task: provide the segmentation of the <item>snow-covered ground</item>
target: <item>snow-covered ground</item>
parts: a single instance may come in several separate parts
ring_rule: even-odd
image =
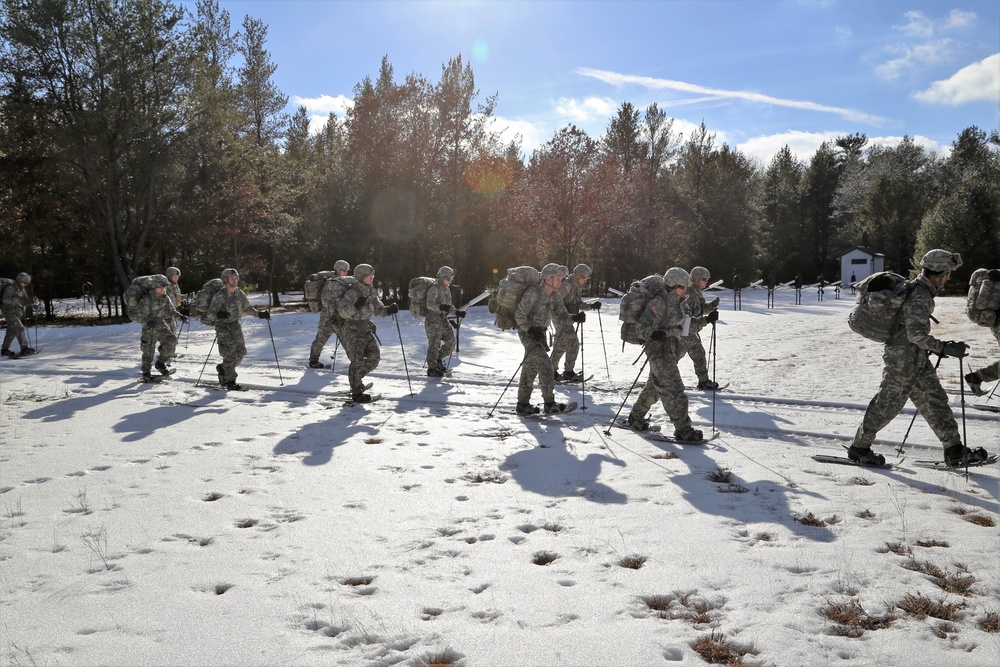
[[[636,346],[620,349],[616,301],[606,299],[600,327],[591,313],[584,328],[587,389],[556,387],[561,398],[585,402],[587,409],[561,418],[521,419],[513,414],[514,386],[488,416],[522,357],[517,337],[495,329],[485,308],[474,308],[463,326],[453,379],[438,383],[423,376],[423,324],[400,312],[406,366],[393,319],[377,319],[384,361],[371,378],[381,402],[343,408],[347,366],[342,351],[332,372],[304,368],[318,315],[303,312],[273,316],[274,349],[265,320],[244,320],[250,354],[238,371],[249,392],[227,393],[195,385],[213,342],[213,331],[196,323],[182,338],[175,377],[159,385],[139,384],[139,325],[38,328],[38,356],[0,362],[0,654],[5,665],[504,665],[639,666],[704,663],[694,646],[743,652],[747,665],[1000,665],[1000,577],[997,466],[974,469],[970,475],[916,466],[916,459],[940,459],[942,449],[919,416],[906,440],[905,459],[890,471],[817,463],[811,454],[842,454],[880,380],[880,347],[849,332],[845,321],[852,301],[806,292],[799,308],[785,290],[767,310],[764,291],[744,290],[741,311],[733,311],[732,292],[723,292],[717,339],[717,379],[732,386],[717,396],[689,392],[695,425],[722,433],[709,447],[656,443],[624,430],[603,433],[639,371]],[[992,336],[963,317],[963,299],[938,298],[938,336],[971,342],[973,368],[1000,356]],[[968,442],[998,451],[998,415],[972,407],[983,400],[965,396]],[[914,412],[909,405],[875,445],[892,462]],[[958,360],[945,359],[939,371],[946,387],[958,391]],[[650,415],[671,430],[659,404]],[[682,373],[694,383],[691,361],[683,360]],[[213,380],[216,353],[203,378]]]

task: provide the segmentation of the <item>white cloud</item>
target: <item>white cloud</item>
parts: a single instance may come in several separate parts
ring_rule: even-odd
[[[559,115],[576,123],[582,123],[598,119],[607,119],[614,115],[617,110],[617,103],[612,99],[605,97],[589,97],[582,100],[571,98],[561,98],[556,102],[555,109]]]
[[[950,57],[954,49],[954,41],[949,38],[911,46],[902,46],[893,48],[896,52],[901,53],[900,57],[888,61],[876,67],[875,72],[881,78],[887,80],[895,80],[906,70],[918,64],[931,64],[943,62]]]
[[[919,11],[909,11],[904,14],[906,22],[900,25],[894,25],[893,28],[900,31],[909,36],[918,37],[929,37],[933,35],[934,31],[934,26],[932,21],[926,15]]]
[[[884,118],[851,109],[830,106],[808,101],[783,99],[748,91],[731,91],[711,88],[684,82],[611,72],[586,68],[581,68],[576,71],[582,75],[592,77],[613,85],[634,84],[657,90],[670,89],[682,92],[713,96],[717,98],[737,99],[756,103],[838,115],[855,122],[877,125],[887,122]]]
[[[292,98],[293,103],[297,106],[304,106],[311,115],[321,115],[325,118],[330,112],[334,113],[339,117],[343,118],[347,110],[353,106],[353,100],[342,95],[334,97],[327,95],[322,95],[315,98],[306,98],[294,96]]]
[[[1000,52],[963,68],[947,79],[933,82],[928,89],[912,94],[913,98],[925,103],[954,106],[975,102],[1000,102]]]
[[[976,14],[972,12],[968,12],[956,9],[952,9],[944,22],[944,29],[964,28],[973,25],[977,18]]]
[[[756,137],[737,145],[740,151],[759,160],[762,167],[766,168],[775,155],[786,145],[794,156],[807,165],[823,142],[833,142],[839,137],[849,135],[853,132],[844,131],[804,132],[791,130],[786,132]],[[931,152],[942,154],[948,151],[949,146],[943,146],[923,135],[910,136],[911,141]],[[866,147],[877,145],[892,147],[899,145],[904,140],[903,136],[870,137]]]
[[[491,129],[500,133],[506,144],[520,138],[522,153],[526,156],[530,156],[533,151],[538,148],[552,137],[552,132],[538,123],[521,119],[511,119],[500,116],[493,116]]]

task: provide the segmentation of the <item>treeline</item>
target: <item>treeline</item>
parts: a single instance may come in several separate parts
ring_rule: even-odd
[[[79,296],[83,282],[93,283],[96,294],[116,300],[131,278],[175,265],[183,269],[182,286],[191,291],[226,266],[238,267],[246,281],[270,292],[273,300],[340,258],[373,264],[389,298],[403,298],[408,280],[448,264],[457,269],[460,284],[473,293],[497,280],[510,265],[585,262],[594,267],[594,286],[625,287],[632,279],[670,267],[702,264],[728,283],[729,276],[837,279],[840,253],[862,243],[886,255],[888,267],[904,273],[925,250],[939,245],[963,253],[967,270],[995,264],[1000,250],[1000,137],[973,126],[960,131],[946,159],[907,139],[892,147],[869,145],[865,134],[845,135],[823,145],[804,163],[785,148],[766,166],[723,142],[703,125],[685,138],[662,109],[623,103],[598,139],[570,125],[526,157],[518,141],[505,141],[493,117],[498,95],[480,96],[471,67],[460,55],[444,65],[436,81],[414,72],[399,80],[386,57],[374,79],[366,78],[353,88],[353,105],[342,119],[331,114],[319,132],[311,133],[305,107],[286,115],[287,97],[272,83],[276,66],[266,48],[267,26],[248,16],[237,31],[216,0],[201,0],[193,14],[166,0],[0,0],[0,276],[27,270],[40,297]]]

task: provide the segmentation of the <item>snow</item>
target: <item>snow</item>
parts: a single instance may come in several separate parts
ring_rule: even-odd
[[[717,334],[717,379],[732,386],[718,395],[688,392],[696,427],[722,432],[708,447],[657,443],[620,429],[604,432],[640,369],[637,347],[620,348],[616,301],[606,299],[600,322],[588,312],[583,362],[594,378],[583,396],[578,387],[557,387],[557,396],[588,406],[564,418],[522,419],[514,415],[515,383],[488,417],[522,357],[516,334],[498,332],[485,308],[474,308],[463,324],[453,379],[437,382],[423,376],[423,322],[399,313],[406,365],[393,319],[377,319],[383,363],[369,378],[382,401],[343,408],[347,362],[340,350],[334,371],[304,368],[319,316],[300,312],[277,314],[268,322],[244,319],[249,354],[238,371],[249,392],[226,393],[196,384],[213,343],[213,330],[196,323],[181,339],[176,375],[159,385],[139,384],[139,325],[39,327],[40,355],[0,362],[0,648],[5,665],[647,665],[705,664],[691,644],[714,635],[746,651],[749,665],[995,665],[1000,663],[1000,635],[979,625],[1000,610],[999,531],[964,519],[999,516],[997,466],[962,473],[916,466],[916,459],[940,459],[942,448],[919,416],[906,440],[905,459],[891,471],[816,463],[811,454],[842,454],[879,382],[881,349],[850,332],[845,323],[852,299],[804,293],[801,307],[786,290],[768,310],[764,290],[744,290],[740,312],[725,291]],[[996,340],[963,317],[963,298],[938,298],[936,335],[973,344],[966,371],[997,359]],[[895,611],[892,626],[843,637],[821,611],[854,600],[872,617]],[[998,415],[972,407],[985,399],[965,396],[968,442],[998,451]],[[956,619],[918,618],[897,608],[908,595],[962,605]],[[975,579],[967,596],[943,591],[933,576],[903,566],[930,566]],[[910,404],[875,445],[892,462],[914,414]],[[939,371],[945,386],[958,391],[959,361],[946,358]],[[619,565],[629,555],[645,559],[638,570]],[[661,405],[649,414],[671,432]],[[685,358],[681,373],[693,385],[693,365]],[[532,563],[543,552],[556,556],[547,566]],[[812,515],[827,525],[809,526],[796,519]],[[203,376],[213,381],[216,351]],[[708,479],[711,473],[731,475],[727,483]]]

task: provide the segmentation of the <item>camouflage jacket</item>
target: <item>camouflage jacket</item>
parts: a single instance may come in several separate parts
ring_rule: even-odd
[[[686,296],[681,305],[684,314],[691,317],[691,323],[689,329],[689,335],[699,333],[707,324],[706,318],[711,309],[707,308],[703,292],[692,284],[687,291]]]
[[[215,326],[219,326],[239,322],[243,315],[256,315],[257,311],[252,307],[246,294],[238,286],[231,295],[227,287],[223,287],[213,296],[209,306],[209,312],[216,315]],[[227,313],[229,317],[221,318],[217,315],[221,312]]]
[[[564,324],[571,321],[570,316],[580,312],[583,304],[583,300],[580,293],[581,289],[581,285],[573,278],[573,273],[570,276],[563,280],[557,292],[562,298],[564,303],[566,314],[565,320],[560,318],[561,312],[554,312],[553,317],[557,324]]]
[[[544,285],[540,284],[528,288],[523,295],[515,313],[515,321],[519,331],[526,332],[528,328],[533,327],[547,328],[554,319],[557,323],[568,316],[563,298],[558,289],[549,295],[544,292]]]
[[[346,290],[338,305],[339,315],[346,321],[370,321],[372,316],[387,317],[386,306],[382,303],[374,286],[370,286],[361,281],[357,281]],[[360,308],[355,304],[362,297],[366,298]]]
[[[16,281],[4,287],[0,296],[0,303],[3,311],[6,316],[19,318],[23,317],[28,307],[32,302],[25,288],[21,288]]]
[[[903,345],[908,343],[934,353],[941,353],[944,343],[930,334],[931,315],[934,311],[934,297],[937,291],[935,287],[923,274],[912,281],[913,286],[901,309],[901,314],[903,325],[899,332],[892,336],[885,344],[890,345]]]
[[[425,316],[428,321],[434,318],[441,320],[446,319],[448,314],[454,314],[457,310],[452,302],[451,290],[439,281],[429,287],[427,292],[426,303],[427,314]],[[447,315],[439,306],[444,305],[450,306]]]
[[[171,299],[167,294],[157,295],[155,290],[146,293],[140,298],[137,308],[142,325],[146,326],[153,322],[152,326],[181,318],[181,314],[177,311]]]
[[[639,336],[642,340],[649,340],[653,332],[657,330],[662,330],[670,337],[680,338],[684,319],[684,313],[681,304],[684,297],[660,289],[649,302],[643,313],[638,319],[636,329]]]

